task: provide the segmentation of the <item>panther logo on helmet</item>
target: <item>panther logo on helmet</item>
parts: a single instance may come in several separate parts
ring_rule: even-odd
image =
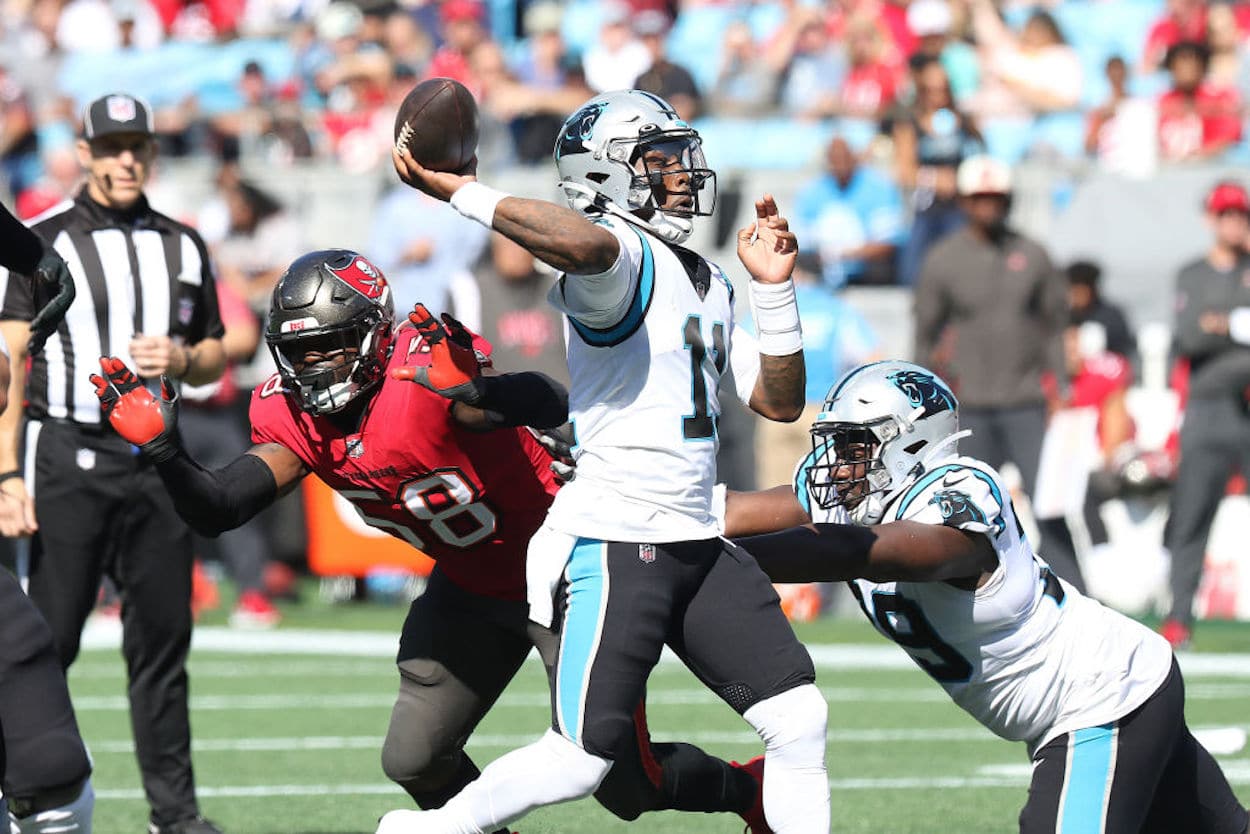
[[[984,513],[971,499],[967,493],[957,490],[941,490],[934,494],[928,503],[937,505],[945,525],[958,528],[965,523],[994,526],[996,535],[1003,532],[1005,525],[1001,517],[996,517],[991,523],[986,517]]]
[[[913,406],[925,408],[922,416],[926,417],[943,411],[954,410],[957,404],[952,393],[943,386],[931,375],[911,370],[901,370],[886,376],[894,385],[907,396]]]
[[[604,102],[593,102],[584,106],[566,121],[556,153],[556,160],[567,154],[582,153],[589,151],[584,143],[592,136],[595,124],[608,105]]]

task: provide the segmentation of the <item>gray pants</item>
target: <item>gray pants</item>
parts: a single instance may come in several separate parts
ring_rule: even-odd
[[[1168,528],[1165,539],[1172,556],[1171,582],[1172,604],[1170,617],[1189,624],[1193,618],[1193,600],[1200,583],[1210,529],[1230,476],[1239,469],[1250,480],[1250,417],[1245,406],[1236,396],[1222,399],[1191,399],[1187,406],[1180,438],[1180,463],[1178,475],[1170,495]]]
[[[1036,486],[1043,440],[1046,428],[1046,407],[1042,404],[1010,407],[961,407],[960,412],[960,428],[972,430],[972,436],[960,441],[960,451],[997,469],[1010,460],[1020,471],[1025,491],[1031,495]],[[1039,554],[1059,576],[1084,594],[1085,586],[1076,556],[1073,541],[1065,518],[1035,519],[1043,540]]]

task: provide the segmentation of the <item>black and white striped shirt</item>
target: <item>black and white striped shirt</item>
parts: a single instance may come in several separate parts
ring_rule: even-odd
[[[151,209],[144,197],[128,211],[117,211],[94,202],[84,188],[74,200],[67,200],[34,219],[31,227],[63,256],[74,278],[77,296],[58,329],[31,363],[26,389],[26,415],[34,419],[53,418],[88,424],[100,423],[101,410],[88,376],[97,371],[99,355],[119,356],[133,367],[128,344],[137,333],[152,336],[166,335],[187,345],[223,335],[214,279],[205,244],[193,229]],[[32,281],[0,272],[5,279],[0,319],[30,321],[46,300],[32,296]]]

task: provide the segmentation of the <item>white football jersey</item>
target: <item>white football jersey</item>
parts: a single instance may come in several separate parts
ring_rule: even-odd
[[[743,397],[748,397],[760,368],[756,343],[747,333],[735,330],[733,286],[716,265],[686,250],[668,246],[649,233],[613,216],[597,220],[621,241],[621,254],[611,271],[601,276],[562,276],[548,296],[552,304],[565,313],[567,354],[570,377],[570,414],[575,436],[576,478],[558,492],[546,523],[562,533],[615,541],[670,542],[717,537],[719,528],[711,512],[722,374],[732,369]],[[611,327],[596,328],[586,325],[587,311],[573,308],[569,281],[627,282],[633,288],[628,309]]]
[[[1056,576],[1033,551],[1017,519],[1008,493],[994,469],[962,455],[932,468],[888,507],[884,521],[905,520],[952,527],[988,536],[1000,562],[987,584],[972,592],[945,582],[875,582],[857,579],[849,584],[875,628],[897,643],[945,689],[957,704],[1000,737],[1029,743],[1030,753],[1061,733],[1111,722],[1137,708],[1157,690],[1169,673],[1173,655],[1167,642],[1149,629],[1087,597]],[[814,521],[845,521],[844,514],[827,516],[811,501]],[[797,492],[807,505],[805,487]]]

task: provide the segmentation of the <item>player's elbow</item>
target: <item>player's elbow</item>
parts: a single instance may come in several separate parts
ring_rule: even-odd
[[[785,423],[797,422],[803,414],[804,406],[803,402],[775,402],[764,401],[760,402],[754,402],[750,405],[754,411],[761,416],[771,421]]]

